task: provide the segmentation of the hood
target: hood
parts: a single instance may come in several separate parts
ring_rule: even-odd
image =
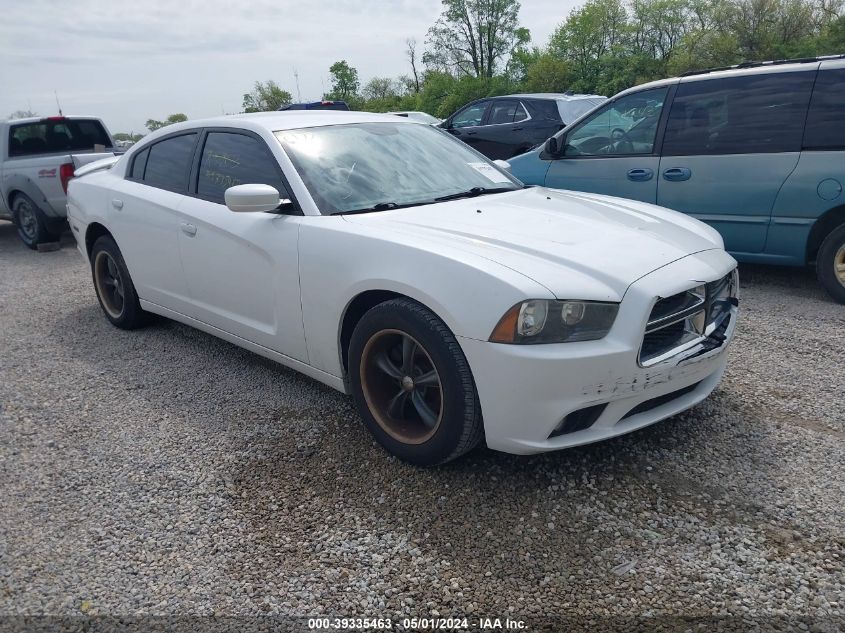
[[[559,299],[620,300],[628,286],[650,272],[693,253],[723,247],[719,234],[707,225],[682,214],[649,204],[600,195],[535,187],[507,193],[495,194],[437,204],[358,215],[344,216],[348,221],[384,230],[398,231],[453,246],[470,255],[476,255],[514,270],[538,282]]]

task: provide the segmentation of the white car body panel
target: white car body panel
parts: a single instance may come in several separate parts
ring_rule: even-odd
[[[637,361],[646,320],[657,299],[721,278],[736,266],[715,230],[687,216],[647,204],[597,195],[538,188],[361,215],[322,216],[273,132],[284,129],[369,121],[397,122],[397,117],[350,112],[292,112],[227,117],[174,125],[146,137],[109,168],[70,181],[68,216],[81,253],[87,257],[86,234],[95,222],[111,232],[123,254],[143,308],[193,326],[289,366],[339,390],[347,391],[340,332],[348,305],[362,293],[375,291],[402,294],[423,304],[440,317],[456,336],[473,372],[482,407],[487,445],[516,453],[534,453],[594,441],[639,428],[691,406],[711,392],[724,370],[727,346],[736,323],[733,318],[725,345],[690,360],[683,353],[644,369]],[[264,139],[282,169],[304,216],[230,212],[225,206],[124,179],[131,156],[166,133],[205,127],[229,127],[252,131]],[[611,332],[599,341],[536,345],[502,345],[487,341],[506,310],[525,299],[558,299],[622,302]],[[609,403],[598,422],[588,430],[549,439],[549,434],[567,413],[600,401]],[[619,422],[619,418],[638,403],[692,384],[697,388],[669,403]]]

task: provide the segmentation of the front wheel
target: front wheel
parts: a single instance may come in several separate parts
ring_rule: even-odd
[[[354,330],[349,347],[349,375],[356,406],[367,427],[383,447],[405,461],[426,466],[447,462],[467,452],[477,445],[482,436],[481,409],[469,365],[454,335],[438,317],[419,304],[408,299],[395,299],[375,306],[364,315]]]
[[[817,273],[820,283],[832,298],[841,303],[845,303],[845,223],[829,234],[820,247],[817,258]]]

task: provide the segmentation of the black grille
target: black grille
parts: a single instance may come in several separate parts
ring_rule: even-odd
[[[701,382],[698,382],[681,389],[648,400],[637,405],[622,417],[620,421],[638,414],[651,410],[674,400],[695,390]]]
[[[608,404],[604,403],[580,409],[568,414],[564,419],[563,423],[548,436],[550,438],[583,430],[589,427],[596,422]]]

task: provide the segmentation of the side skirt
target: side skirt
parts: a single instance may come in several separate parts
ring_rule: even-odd
[[[247,340],[193,318],[151,302],[139,299],[141,307],[146,311],[160,315],[200,330],[295,370],[332,388],[347,394],[350,393],[343,379],[313,367],[303,362]]]

